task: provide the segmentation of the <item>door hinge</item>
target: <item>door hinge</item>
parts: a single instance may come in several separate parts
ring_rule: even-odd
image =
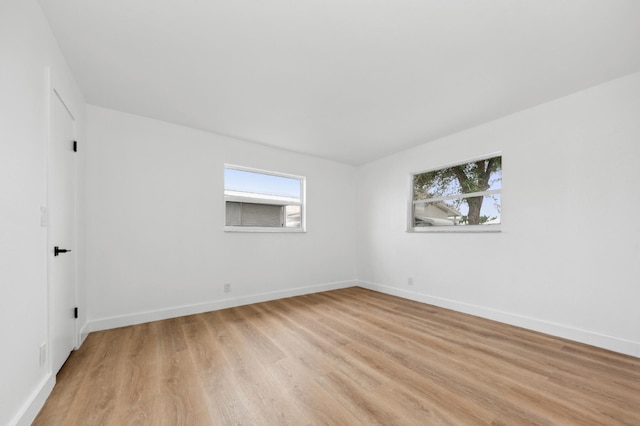
[[[73,151],[76,152],[77,152],[77,141],[74,140],[73,143]]]
[[[75,307],[74,310],[74,318],[77,319],[78,317],[78,307]]]

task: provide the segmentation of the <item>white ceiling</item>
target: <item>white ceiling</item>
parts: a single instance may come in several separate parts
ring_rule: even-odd
[[[351,164],[360,164],[580,90],[640,70],[640,0],[174,0],[39,0],[67,59],[89,103]]]

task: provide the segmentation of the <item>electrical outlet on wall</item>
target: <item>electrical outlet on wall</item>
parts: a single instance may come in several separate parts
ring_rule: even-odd
[[[408,284],[409,286],[413,286],[414,282],[413,278],[411,277],[409,277],[408,280]]]
[[[231,283],[225,283],[223,289],[224,287],[224,293],[230,293],[231,291]]]

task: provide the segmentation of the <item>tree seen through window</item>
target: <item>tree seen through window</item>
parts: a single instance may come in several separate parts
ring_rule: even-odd
[[[502,156],[496,156],[489,158],[483,159],[417,174],[413,175],[413,210],[412,215],[413,227],[456,225],[487,225],[500,223],[501,207]]]

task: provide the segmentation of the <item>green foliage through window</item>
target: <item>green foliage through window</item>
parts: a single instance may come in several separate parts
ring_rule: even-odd
[[[501,213],[502,156],[496,156],[413,175],[412,227],[459,225],[491,225],[500,223]]]

